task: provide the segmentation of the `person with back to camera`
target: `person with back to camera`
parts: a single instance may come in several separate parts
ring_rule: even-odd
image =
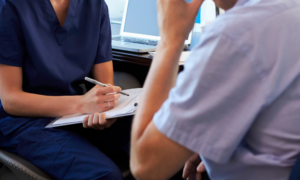
[[[122,174],[118,168],[107,155],[118,153],[124,151],[129,155],[129,142],[131,119],[127,118],[116,121],[116,119],[106,120],[104,113],[100,113],[114,108],[120,96],[121,87],[113,86],[114,82],[113,74],[110,24],[107,5],[104,0],[5,0],[0,10],[0,96],[1,100],[0,107],[0,148],[17,154],[30,161],[55,179],[123,179]],[[56,117],[68,115],[77,113],[92,113],[83,122],[84,128],[76,125],[49,129],[43,128]],[[84,95],[80,84],[84,83],[84,78],[92,72],[95,80],[112,85],[108,87],[96,86]]]
[[[300,0],[214,0],[217,6],[226,10],[225,14],[221,15],[211,24],[205,28],[199,43],[192,51],[184,66],[184,70],[177,77],[179,57],[183,47],[184,40],[192,29],[197,14],[203,0],[194,0],[190,3],[180,0],[158,0],[158,19],[161,38],[145,84],[137,112],[133,122],[131,141],[131,170],[134,176],[139,179],[166,179],[176,172],[185,165],[183,177],[191,180],[196,176],[197,180],[201,179],[201,174],[205,169],[212,180],[287,180],[300,152],[300,110],[300,35]]]

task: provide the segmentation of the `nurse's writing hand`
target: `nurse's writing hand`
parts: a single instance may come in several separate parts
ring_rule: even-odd
[[[121,88],[117,86],[101,87],[103,86],[96,85],[95,87],[91,89],[91,90],[81,97],[79,104],[80,104],[80,113],[86,113],[91,114],[89,113],[103,112],[114,108],[120,96],[119,92],[121,91]]]
[[[106,114],[104,113],[94,113],[96,114],[92,114],[84,118],[83,123],[83,127],[86,128],[90,128],[100,130],[104,130],[102,129],[108,128],[116,121],[116,117],[115,119],[106,119]]]
[[[184,168],[182,177],[185,179],[187,178],[187,180],[194,180],[194,176],[196,179],[197,180],[201,180],[201,174],[206,171],[204,164],[201,160],[198,154],[196,153],[190,157],[186,162]]]
[[[113,85],[109,84],[105,84],[109,86],[109,87],[113,87]],[[118,98],[115,102],[116,105],[118,101]],[[121,90],[122,90],[122,89],[121,88]],[[120,97],[120,96],[119,95],[119,97]]]

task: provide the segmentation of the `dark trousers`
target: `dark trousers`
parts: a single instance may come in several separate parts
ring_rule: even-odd
[[[28,160],[53,177],[57,179],[78,179],[82,180],[87,179],[116,180],[123,179],[122,174],[119,169],[108,156],[122,152],[126,152],[129,158],[129,149],[130,133],[132,117],[125,117],[123,118],[119,118],[110,128],[100,131],[101,130],[86,129],[82,128],[82,125],[75,125],[58,128],[44,128],[51,120],[48,118],[44,118],[29,122],[12,133],[5,136],[0,133],[0,147],[5,150],[16,153],[22,157]]]

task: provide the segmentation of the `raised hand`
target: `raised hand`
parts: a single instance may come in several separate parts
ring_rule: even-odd
[[[182,0],[158,0],[157,2],[158,14],[158,22],[160,33],[162,40],[163,41],[167,39],[167,40],[171,40],[183,43],[184,41],[188,36],[194,25],[197,14],[200,7],[204,0],[193,0],[192,2],[188,3],[186,1]]]

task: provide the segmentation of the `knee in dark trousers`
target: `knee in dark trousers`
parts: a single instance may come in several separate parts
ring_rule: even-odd
[[[97,179],[102,180],[122,180],[123,178],[122,174],[117,165],[94,145],[92,144],[85,138],[76,133],[60,129],[54,129],[34,128],[24,133],[24,138],[21,138],[17,148],[18,154],[31,162],[56,179],[85,180]]]

